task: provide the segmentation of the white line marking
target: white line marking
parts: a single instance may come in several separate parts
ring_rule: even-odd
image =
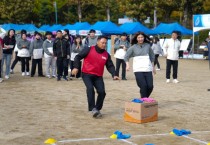
[[[207,142],[193,138],[185,135],[183,135],[183,137],[193,140],[197,142],[202,143],[207,145],[209,143]]]
[[[107,140],[111,138],[84,138],[82,139],[76,139],[62,140],[57,142],[61,143],[74,142],[86,141],[90,141],[103,140]],[[171,134],[167,133],[163,133],[161,134],[155,134],[139,135],[133,135],[132,138],[143,137],[147,137],[162,136],[168,136]],[[196,141],[202,143],[207,144],[209,143],[196,139],[192,138],[188,136],[183,136],[183,137]],[[206,133],[210,133],[210,131],[193,131],[192,134]],[[122,141],[133,145],[137,145],[136,144],[127,140],[123,139],[120,140]]]
[[[84,138],[82,139],[71,139],[73,140],[69,139],[71,140],[65,140],[59,141],[57,142],[63,143],[70,142],[74,142],[85,141],[89,141],[102,140],[106,140],[111,138]]]
[[[124,139],[120,139],[120,141],[122,141],[132,145],[138,145],[134,143]]]

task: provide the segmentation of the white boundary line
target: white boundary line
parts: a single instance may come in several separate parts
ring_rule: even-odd
[[[193,138],[185,135],[182,136],[185,138],[187,138],[194,141],[208,145],[207,144],[209,143],[207,142]]]
[[[103,140],[108,140],[111,138],[107,138],[108,137],[104,138],[88,138],[74,139],[64,140],[58,141],[58,143],[62,143],[73,142],[88,141],[92,141]],[[168,133],[163,133],[161,134],[154,134],[138,135],[133,135],[132,138],[143,137],[147,137],[162,136],[170,136],[170,134]],[[185,138],[186,138],[202,143],[207,145],[208,143],[204,141],[200,140],[184,135],[182,136]],[[125,142],[132,145],[138,145],[130,141],[123,139],[115,139],[117,140]],[[210,133],[210,131],[193,131],[192,134],[206,133]]]
[[[132,145],[138,145],[134,143],[124,139],[120,139],[120,141],[122,141]]]

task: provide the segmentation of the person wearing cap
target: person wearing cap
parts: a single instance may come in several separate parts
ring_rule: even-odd
[[[85,42],[85,46],[90,46],[88,47],[92,46],[95,46],[97,42],[98,37],[96,35],[95,37],[96,31],[93,29],[92,28],[89,32],[89,36],[87,38],[86,36]]]
[[[115,75],[118,76],[119,76],[119,71],[121,63],[122,65],[122,80],[127,80],[126,77],[126,64],[124,60],[124,57],[128,48],[130,47],[130,43],[127,40],[127,35],[128,34],[124,33],[120,36],[120,39],[115,42],[114,47],[115,53],[114,57],[116,58],[116,66]]]
[[[3,38],[3,49],[2,64],[1,62],[2,67],[2,71],[3,73],[3,69],[4,61],[6,65],[5,78],[5,79],[9,79],[10,75],[10,68],[12,56],[14,48],[16,43],[15,36],[15,31],[14,29],[10,29],[8,32],[8,35]]]
[[[20,57],[17,55],[18,53],[17,43],[21,40],[21,34],[23,33],[27,34],[27,31],[26,30],[22,29],[20,33],[19,37],[16,38],[16,43],[14,51],[15,53],[15,58],[11,66],[10,73],[13,74],[14,73],[13,69],[14,71],[15,66],[18,62],[19,60],[20,62]]]
[[[26,33],[22,33],[21,35],[21,39],[18,43],[17,45],[18,49],[18,54],[17,54],[20,58],[21,62],[21,66],[22,76],[28,75],[27,76],[31,75],[29,73],[30,70],[29,67],[30,54],[29,50],[30,46],[30,41],[27,40]]]
[[[30,50],[30,54],[32,58],[31,76],[32,77],[34,77],[36,70],[36,65],[38,65],[38,76],[40,77],[44,77],[43,72],[42,65],[43,49],[43,40],[41,38],[41,34],[37,32],[35,35],[35,39],[31,42],[30,48],[29,52]]]
[[[99,36],[97,42],[98,43],[94,46],[84,48],[75,58],[74,61],[74,68],[72,71],[72,75],[77,75],[77,74],[79,70],[79,65],[81,60],[84,59],[82,69],[82,78],[84,83],[86,87],[86,90],[88,102],[88,110],[93,112],[92,113],[93,117],[96,118],[102,117],[102,115],[100,112],[101,108],[102,110],[104,100],[106,95],[104,82],[103,79],[104,67],[105,65],[107,69],[112,76],[114,80],[119,79],[119,77],[115,76],[115,68],[110,55],[106,50],[107,41],[107,37],[105,36]],[[94,88],[95,88],[98,94],[97,100],[95,103],[95,93]]]
[[[166,41],[164,46],[165,50],[165,55],[167,59],[166,60],[166,83],[170,83],[171,65],[173,68],[173,83],[179,83],[178,79],[177,81],[178,65],[179,51],[181,43],[180,42],[177,38],[178,36],[178,32],[173,30],[171,38],[172,36],[172,38]]]
[[[45,60],[46,76],[46,77],[51,78],[51,76],[54,78],[56,78],[56,60],[53,53],[53,45],[52,36],[52,32],[47,31],[45,35],[47,39],[43,42],[44,56]],[[51,72],[50,74],[50,70],[51,68]]]
[[[57,81],[60,81],[62,76],[64,80],[68,81],[67,77],[65,76],[68,76],[68,72],[64,71],[65,68],[67,68],[67,59],[69,59],[70,58],[69,53],[70,55],[69,44],[69,43],[67,39],[63,37],[62,31],[60,30],[59,29],[56,33],[56,38],[53,45],[53,53],[55,57],[57,64]]]

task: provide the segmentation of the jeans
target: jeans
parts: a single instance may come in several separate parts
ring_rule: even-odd
[[[2,75],[3,73],[3,68],[4,62],[5,60],[6,68],[5,75],[8,75],[9,77],[10,73],[10,67],[12,54],[4,54],[3,52],[2,63],[1,61],[2,71]]]
[[[170,79],[171,67],[172,65],[173,67],[173,79],[177,79],[178,65],[178,60],[171,60],[167,59],[166,62],[166,79]]]
[[[153,90],[153,77],[152,72],[135,72],[136,81],[138,86],[140,89],[141,98],[149,97]]]
[[[119,76],[119,71],[121,63],[122,65],[122,79],[125,78],[126,78],[126,64],[124,60],[125,59],[120,59],[116,58],[116,68],[115,75],[118,76]]]
[[[86,90],[88,102],[88,110],[91,111],[92,111],[93,108],[95,108],[99,110],[101,110],[102,109],[104,100],[106,95],[105,91],[104,80],[103,82],[103,77],[100,77],[95,75],[83,73],[82,75],[83,81],[86,87]],[[98,94],[97,100],[95,103],[95,95],[94,86]]]
[[[51,69],[52,76],[56,76],[56,61],[54,57],[46,57],[45,59],[46,71],[46,75],[49,76],[50,76],[50,67]]]

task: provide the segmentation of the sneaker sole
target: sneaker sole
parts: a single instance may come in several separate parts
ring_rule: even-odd
[[[101,113],[97,112],[93,114],[94,119],[95,118]]]

